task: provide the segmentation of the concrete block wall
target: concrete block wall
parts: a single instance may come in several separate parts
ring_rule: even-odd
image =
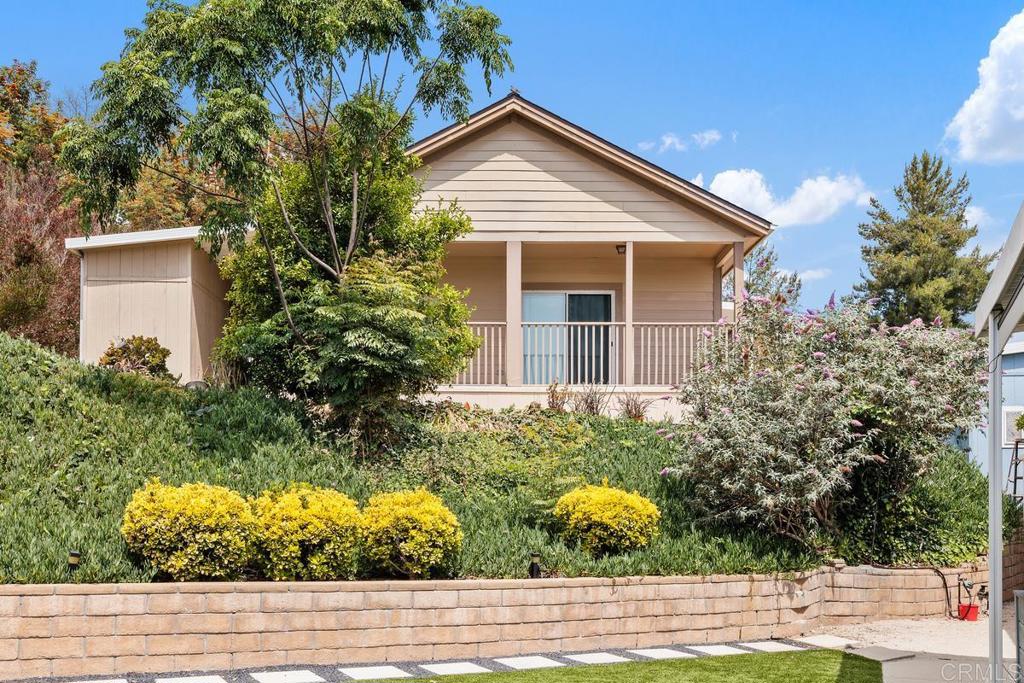
[[[946,591],[955,604],[956,574],[967,573],[982,581],[987,573],[983,566],[941,570],[946,586],[934,570],[894,570],[865,567],[824,567],[811,572],[782,575],[734,575],[516,580],[397,581],[301,583],[73,584],[0,586],[0,681],[45,676],[115,675],[136,672],[208,670],[300,664],[333,664],[504,656],[542,652],[641,647],[791,637],[825,624],[914,616],[939,616],[947,613]]]

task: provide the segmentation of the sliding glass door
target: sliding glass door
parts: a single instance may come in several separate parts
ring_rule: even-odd
[[[610,383],[613,370],[613,329],[608,325],[612,320],[612,293],[526,292],[523,296],[523,361],[524,383],[545,385],[555,381],[572,384]]]

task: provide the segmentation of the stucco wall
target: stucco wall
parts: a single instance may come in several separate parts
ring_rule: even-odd
[[[131,672],[242,668],[294,664],[335,664],[501,656],[540,652],[639,647],[790,637],[829,623],[859,622],[894,617],[945,615],[948,595],[955,603],[957,574],[984,580],[985,566],[941,570],[890,570],[867,567],[827,568],[790,575],[744,575],[516,580],[400,581],[320,583],[235,583],[0,586],[0,679],[121,674]],[[1007,561],[1018,567],[1020,547],[1010,547]],[[1016,569],[1007,572],[1007,588],[1021,577]]]

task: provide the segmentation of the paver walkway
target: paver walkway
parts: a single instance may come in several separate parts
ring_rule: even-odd
[[[695,646],[678,646],[624,650],[614,649],[593,652],[561,653],[439,662],[435,661],[347,665],[343,663],[333,666],[297,666],[245,671],[174,673],[125,676],[121,678],[84,678],[71,683],[335,683],[400,678],[412,678],[588,665],[687,658],[729,656],[739,654],[817,649],[813,644],[794,641],[753,641]]]

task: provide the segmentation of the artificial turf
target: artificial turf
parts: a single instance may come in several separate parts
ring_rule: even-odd
[[[854,655],[832,650],[706,657],[620,664],[538,669],[527,671],[438,677],[434,680],[450,683],[831,683],[882,683],[881,663]]]

